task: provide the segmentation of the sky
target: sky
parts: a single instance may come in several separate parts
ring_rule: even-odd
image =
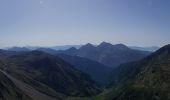
[[[0,47],[19,46],[46,46],[65,45],[69,45],[76,44],[74,45],[89,43],[98,44],[103,41],[109,42],[113,44],[121,43],[132,46],[162,46],[170,43],[170,0],[0,0]]]

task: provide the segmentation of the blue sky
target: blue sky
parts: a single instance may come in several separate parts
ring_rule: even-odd
[[[110,42],[114,44],[119,43],[123,43],[127,45],[147,46],[151,46],[155,45],[160,46],[170,43],[170,0],[0,0],[0,47],[33,45],[31,46],[51,46],[55,45],[76,44],[84,44],[89,42],[94,44],[98,44],[103,41]]]

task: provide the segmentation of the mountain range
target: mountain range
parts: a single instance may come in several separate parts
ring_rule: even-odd
[[[31,50],[26,48],[18,48],[18,47],[6,50],[0,50],[0,100],[67,100],[170,100],[170,76],[170,44],[165,46],[154,52],[143,51],[134,49],[122,44],[113,45],[109,43],[103,42],[98,45],[93,45],[89,43],[78,48],[73,47],[69,49],[65,50],[56,50],[49,48],[39,48],[35,50]]]
[[[89,43],[85,45],[84,45],[78,49],[74,48],[74,47],[67,50],[61,50],[57,52],[62,53],[69,55],[81,57],[91,59],[89,60],[93,60],[110,67],[113,68],[114,68],[123,63],[129,62],[132,61],[138,60],[150,54],[150,52],[137,50],[131,49],[127,47],[127,46],[123,44],[119,44],[113,45],[109,43],[103,42],[100,45],[96,46],[93,45]]]
[[[84,45],[62,45],[60,46],[53,46],[49,47],[45,46],[29,46],[19,47],[17,46],[5,48],[4,49],[11,51],[25,51],[32,50],[36,50],[40,48],[49,48],[55,50],[65,50],[69,49],[73,47],[77,49],[78,49]],[[153,52],[159,49],[161,47],[155,46],[142,47],[140,46],[126,46],[132,49],[134,49],[142,51],[146,51]],[[96,46],[98,45],[93,45]]]
[[[84,45],[78,49],[73,47],[69,49],[65,50],[61,50],[57,51],[53,49],[47,48],[41,48],[37,49],[37,50],[49,53],[53,55],[57,55],[61,57],[64,60],[71,64],[77,69],[91,76],[93,79],[101,84],[103,84],[107,83],[107,80],[110,73],[113,68],[118,66],[120,64],[131,61],[134,61],[142,58],[149,54],[151,52],[135,50],[131,49],[126,46],[122,44],[119,44],[113,45],[109,43],[103,42],[100,45],[96,46],[89,43],[85,45]]]
[[[32,51],[30,52],[26,52],[19,54],[12,54],[14,55],[7,54],[5,55],[0,57],[1,64],[0,68],[3,73],[2,74],[2,75],[10,77],[9,80],[14,83],[10,83],[12,84],[17,83],[16,87],[20,89],[27,95],[31,98],[37,100],[34,97],[30,96],[30,92],[34,93],[35,90],[37,94],[35,97],[41,97],[41,95],[45,95],[46,98],[52,98],[62,100],[68,96],[76,96],[80,97],[89,96],[95,95],[101,91],[100,87],[87,75],[75,69],[73,66],[56,56],[51,55],[43,52],[37,51]],[[13,98],[13,94],[7,93],[7,98],[9,94]],[[38,100],[46,100],[47,99],[43,99],[39,98]],[[30,91],[27,90],[27,87],[32,89],[29,89]],[[14,91],[14,93],[20,93],[15,91]],[[18,95],[14,95],[14,97],[16,96]],[[6,99],[4,100],[8,100],[10,99]]]
[[[7,49],[9,51],[21,52],[24,51],[29,51],[31,50],[25,47],[12,47]]]
[[[146,47],[132,46],[129,46],[129,48],[143,51],[148,51],[153,52],[159,49],[161,47],[156,46]]]
[[[134,62],[132,62],[125,64],[120,65],[120,66],[113,70],[111,77],[110,88],[111,89],[99,96],[101,96],[99,100],[170,100],[170,74],[170,45],[166,45],[157,51],[146,57],[141,60]]]
[[[57,51],[53,49],[49,48],[42,48],[42,47],[35,50],[42,51],[48,53],[52,55],[59,56],[64,60],[72,65],[73,65],[73,67],[87,74],[100,84],[105,84],[108,82],[107,80],[112,68],[116,67],[120,64],[131,61],[137,60],[149,54],[150,52],[135,50],[131,49],[126,46],[122,44],[119,44],[113,45],[109,43],[103,42],[99,45],[97,46],[89,43],[85,45],[82,46],[78,49],[74,47],[71,48],[66,50],[61,50]],[[16,48],[18,49],[12,48],[8,49],[8,51],[13,51],[17,52],[19,51],[28,52],[32,50],[26,49],[23,47],[21,48]],[[15,51],[16,50],[18,51]]]
[[[62,45],[60,46],[53,46],[49,47],[45,46],[29,46],[19,47],[17,46],[5,48],[4,49],[11,51],[27,51],[36,50],[42,48],[49,48],[55,50],[66,50],[72,47],[78,48],[77,49],[81,47],[83,45]]]

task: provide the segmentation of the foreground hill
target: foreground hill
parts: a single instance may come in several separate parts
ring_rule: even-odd
[[[69,55],[82,57],[90,59],[98,62],[110,67],[116,67],[121,64],[124,63],[141,59],[142,58],[149,54],[149,52],[142,51],[136,50],[131,49],[126,46],[122,44],[119,44],[113,45],[109,43],[103,42],[100,45],[96,46],[95,46],[91,44],[87,44],[78,49],[75,48],[71,48],[67,50],[58,52],[63,53]]]
[[[147,57],[142,60],[139,61],[126,64],[124,64],[119,67],[113,71],[112,80],[111,85],[112,83],[112,89],[109,90],[109,92],[107,92],[101,95],[99,98],[103,100],[170,100],[170,45],[166,45],[154,53]]]
[[[48,95],[56,98],[60,100],[65,96],[63,95],[72,96],[89,96],[97,94],[100,90],[96,84],[86,75],[79,71],[73,68],[73,66],[72,66],[61,59],[55,56],[50,55],[46,53],[38,51],[31,51],[33,52],[28,52],[20,54],[13,55],[9,55],[5,57],[1,58],[2,62],[6,64],[2,66],[0,66],[1,70],[2,70],[7,73],[11,76],[29,85],[39,91]]]
[[[50,96],[49,95],[42,92],[40,92],[35,89],[30,85],[25,83],[22,81],[17,79],[5,72],[1,70],[0,71],[2,74],[1,81],[0,83],[2,84],[1,91],[0,100],[12,100],[10,99],[15,100],[66,100],[63,98],[58,98],[60,97],[57,98]],[[11,84],[9,84],[10,82]],[[4,88],[3,86],[4,84]],[[6,78],[3,78],[4,77]],[[11,86],[12,85],[12,88]]]

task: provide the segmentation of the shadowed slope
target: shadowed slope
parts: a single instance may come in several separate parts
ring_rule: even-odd
[[[112,70],[113,69],[109,67],[95,61],[85,58],[75,56],[71,56],[63,54],[61,54],[57,55],[66,61],[74,66],[74,68],[75,68],[89,75],[96,81],[101,84],[106,84],[108,80],[108,78]]]
[[[8,63],[7,67],[3,68],[3,69],[11,75],[23,81],[32,86],[35,88],[37,88],[43,92],[42,88],[41,90],[38,84],[41,84],[41,86],[45,85],[51,88],[57,92],[62,93],[66,95],[75,96],[88,96],[93,95],[99,92],[99,90],[97,86],[95,84],[89,77],[82,73],[74,69],[72,66],[61,59],[55,56],[50,55],[46,53],[37,51],[32,51],[34,52],[30,52],[22,54],[10,56],[3,61]]]

